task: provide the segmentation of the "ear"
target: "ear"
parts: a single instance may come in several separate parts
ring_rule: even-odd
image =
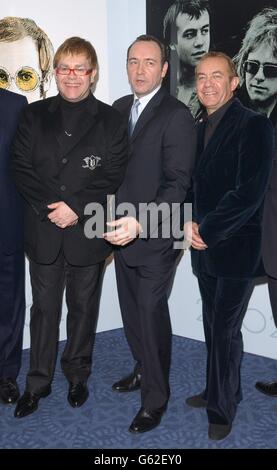
[[[97,73],[97,69],[96,68],[92,70],[91,77],[91,83],[94,83],[95,78]]]
[[[235,91],[239,84],[239,77],[236,76],[232,78],[231,81],[231,88],[232,92]]]
[[[161,73],[162,78],[164,78],[167,72],[168,68],[168,62],[165,62],[162,68],[162,75]]]
[[[57,84],[58,75],[56,71],[56,69],[54,69],[53,74],[54,78]]]

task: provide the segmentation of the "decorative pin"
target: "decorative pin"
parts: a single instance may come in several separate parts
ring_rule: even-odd
[[[67,136],[70,137],[72,136],[72,134],[67,132],[66,130],[64,131]]]

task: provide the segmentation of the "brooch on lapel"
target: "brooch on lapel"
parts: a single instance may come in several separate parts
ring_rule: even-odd
[[[87,168],[91,170],[93,170],[97,167],[102,165],[99,163],[101,159],[101,157],[97,157],[97,156],[92,155],[88,157],[86,157],[82,160],[86,163],[82,165],[82,168]]]

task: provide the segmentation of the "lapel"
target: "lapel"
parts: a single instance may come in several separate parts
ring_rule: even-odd
[[[238,123],[238,119],[242,106],[237,98],[235,98],[233,103],[229,107],[219,123],[214,133],[208,143],[205,149],[203,149],[204,145],[204,135],[205,127],[204,123],[201,123],[198,130],[198,150],[197,152],[198,156],[198,170],[201,166],[201,168],[210,162],[217,154],[228,137],[228,136],[232,135],[233,131]]]
[[[164,97],[166,93],[165,89],[162,86],[160,89],[153,97],[146,106],[140,115],[138,119],[132,135],[130,139],[132,143],[139,135],[143,129],[156,114],[158,106],[159,106]]]
[[[197,125],[197,155],[201,155],[203,153],[204,149],[204,145],[205,129],[205,121],[203,121],[198,124]]]
[[[98,104],[96,98],[91,94],[85,110],[84,117],[81,124],[77,134],[68,140],[68,144],[65,150],[64,155],[70,152],[81,140],[94,125],[96,121],[96,119],[98,112]],[[61,96],[57,95],[50,104],[48,110],[51,116],[51,121],[53,125],[54,133],[60,147],[63,148],[62,140],[62,136],[64,132],[62,121],[62,115],[61,110],[59,105]]]

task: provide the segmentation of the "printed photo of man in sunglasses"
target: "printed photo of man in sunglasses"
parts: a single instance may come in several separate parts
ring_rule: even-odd
[[[250,22],[240,49],[235,59],[239,76],[241,80],[241,89],[238,96],[245,105],[265,114],[270,118],[275,126],[277,122],[277,23],[277,8],[265,8],[253,18]]]
[[[53,57],[54,53],[52,43],[44,31],[32,20],[27,18],[13,17],[5,17],[0,20],[0,88],[24,95],[30,103],[46,97],[50,84],[53,73]]]

